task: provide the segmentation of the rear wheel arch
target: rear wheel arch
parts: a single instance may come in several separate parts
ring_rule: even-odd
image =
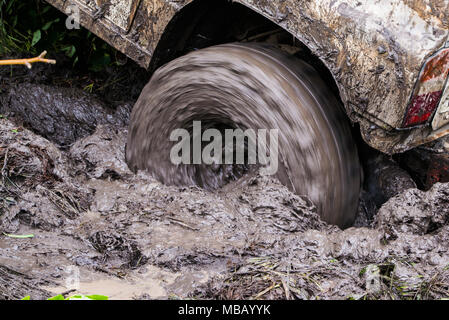
[[[289,31],[275,19],[265,14],[246,0],[229,1],[225,0],[212,1],[208,0],[193,0],[178,11],[167,25],[157,44],[148,68],[152,72],[167,63],[194,50],[232,42],[264,42],[277,43],[283,48],[294,51],[298,50],[297,56],[311,65],[319,72],[321,77],[332,90],[342,103],[348,111],[345,101],[345,90],[337,81],[339,74],[338,62],[332,65],[318,57],[319,48],[312,48],[306,44],[305,37],[301,38]],[[346,112],[352,122],[359,121]],[[319,45],[326,48],[325,41]]]

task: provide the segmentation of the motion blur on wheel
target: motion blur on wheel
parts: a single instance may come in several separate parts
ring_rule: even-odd
[[[209,189],[218,188],[250,171],[252,166],[247,163],[226,163],[224,158],[213,164],[174,164],[170,156],[175,143],[170,137],[171,133],[180,128],[191,131],[193,121],[201,121],[201,130],[214,129],[221,132],[231,129],[239,129],[244,132],[248,130],[278,130],[279,139],[276,162],[278,166],[273,174],[284,184],[296,193],[307,196],[317,205],[319,213],[325,221],[344,227],[350,226],[355,218],[361,181],[359,161],[356,148],[342,107],[312,67],[303,61],[291,57],[272,46],[260,45],[227,44],[196,51],[173,61],[158,70],[143,91],[132,113],[126,153],[128,164],[135,170],[148,170],[164,183],[178,185],[196,185]],[[274,150],[266,146],[262,150]],[[201,154],[204,150],[192,150]],[[259,162],[252,167],[262,166]]]

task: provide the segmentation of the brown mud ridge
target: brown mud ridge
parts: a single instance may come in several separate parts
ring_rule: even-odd
[[[109,295],[111,299],[160,299],[168,298],[227,299],[439,299],[449,297],[449,184],[436,184],[428,193],[412,188],[394,196],[382,206],[371,223],[358,221],[361,226],[342,230],[321,221],[313,204],[306,198],[293,194],[275,179],[254,174],[243,178],[214,192],[207,192],[198,188],[167,187],[142,172],[135,175],[125,166],[124,151],[127,133],[126,107],[108,112],[100,103],[84,101],[83,105],[91,107],[89,123],[96,123],[92,126],[78,116],[79,106],[72,98],[70,108],[57,109],[58,99],[65,99],[65,90],[49,87],[36,88],[31,85],[20,85],[16,91],[10,91],[2,106],[2,113],[14,111],[21,114],[21,120],[32,124],[32,132],[5,118],[0,119],[0,299],[18,299],[28,295],[33,299],[41,299],[60,293],[70,294],[76,279],[80,280],[77,292]],[[50,95],[56,97],[45,104],[46,109],[57,113],[58,119],[42,116],[37,99]],[[20,94],[41,89],[40,94],[18,103]],[[16,239],[4,234],[26,235],[33,234],[34,238]],[[58,134],[62,121],[66,121],[67,136]]]

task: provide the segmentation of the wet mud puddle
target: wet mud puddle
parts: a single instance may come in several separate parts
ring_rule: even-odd
[[[427,193],[411,187],[387,201],[377,213],[372,224],[341,230],[322,221],[310,200],[292,193],[275,179],[255,173],[214,192],[208,192],[198,188],[182,188],[165,186],[144,173],[133,174],[126,166],[124,151],[127,133],[125,127],[115,124],[101,124],[61,149],[54,143],[6,119],[0,119],[0,287],[0,299],[18,299],[28,295],[35,299],[42,299],[61,293],[105,294],[115,299],[153,299],[182,298],[217,299],[352,299],[371,298],[404,299],[439,299],[449,296],[449,191],[447,184],[437,184]],[[32,238],[12,238],[3,234],[17,235],[33,234]]]
[[[167,271],[154,266],[150,266],[142,269],[137,275],[128,276],[124,279],[108,276],[99,277],[98,274],[81,274],[79,279],[84,279],[77,284],[76,279],[66,278],[63,286],[51,287],[42,287],[46,290],[55,295],[67,292],[68,288],[73,287],[71,294],[80,293],[86,295],[92,295],[97,294],[101,289],[101,294],[108,296],[109,300],[127,300],[140,297],[144,297],[150,299],[167,299],[167,297],[176,296],[175,293],[182,294],[192,289],[191,283],[206,284],[210,277],[208,273],[204,272],[200,272],[183,276],[179,273]]]

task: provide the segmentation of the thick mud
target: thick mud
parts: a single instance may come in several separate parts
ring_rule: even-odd
[[[73,144],[77,139],[92,134],[98,124],[111,124],[121,127],[128,123],[128,119],[132,104],[124,104],[113,110],[100,100],[87,93],[76,88],[64,88],[39,84],[25,83],[20,83],[11,88],[3,98],[2,106],[0,106],[0,113],[15,117],[16,121],[20,121],[31,126],[36,133],[47,138],[61,146],[67,146]]]
[[[104,294],[113,299],[157,299],[180,298],[217,299],[439,299],[449,296],[449,197],[448,184],[437,184],[426,193],[411,186],[385,203],[373,218],[371,226],[341,230],[320,220],[315,207],[307,198],[293,194],[276,180],[256,173],[245,177],[213,192],[195,188],[166,186],[144,173],[132,174],[125,163],[126,126],[99,124],[92,134],[84,135],[67,149],[62,149],[52,142],[4,118],[0,122],[0,161],[1,173],[0,198],[0,299],[17,299],[29,294],[34,299],[42,299],[59,293],[70,294],[74,292]],[[34,235],[34,238],[13,238],[7,235]]]
[[[116,83],[94,95],[83,92],[84,75],[65,74],[68,69],[36,65],[30,72],[14,68],[14,77],[5,71],[0,74],[0,299],[19,299],[28,295],[33,299],[44,299],[56,294],[104,294],[113,299],[165,299],[170,298],[225,299],[437,299],[449,297],[449,205],[448,184],[437,184],[427,192],[420,191],[408,174],[389,158],[378,155],[365,162],[365,182],[355,226],[343,231],[322,221],[314,204],[306,197],[295,195],[275,179],[253,172],[214,191],[206,191],[197,187],[176,187],[164,185],[144,172],[132,173],[125,162],[125,148],[130,110],[146,80],[131,73],[124,77],[135,84],[116,82],[106,74],[104,79],[94,79],[95,83]]]

